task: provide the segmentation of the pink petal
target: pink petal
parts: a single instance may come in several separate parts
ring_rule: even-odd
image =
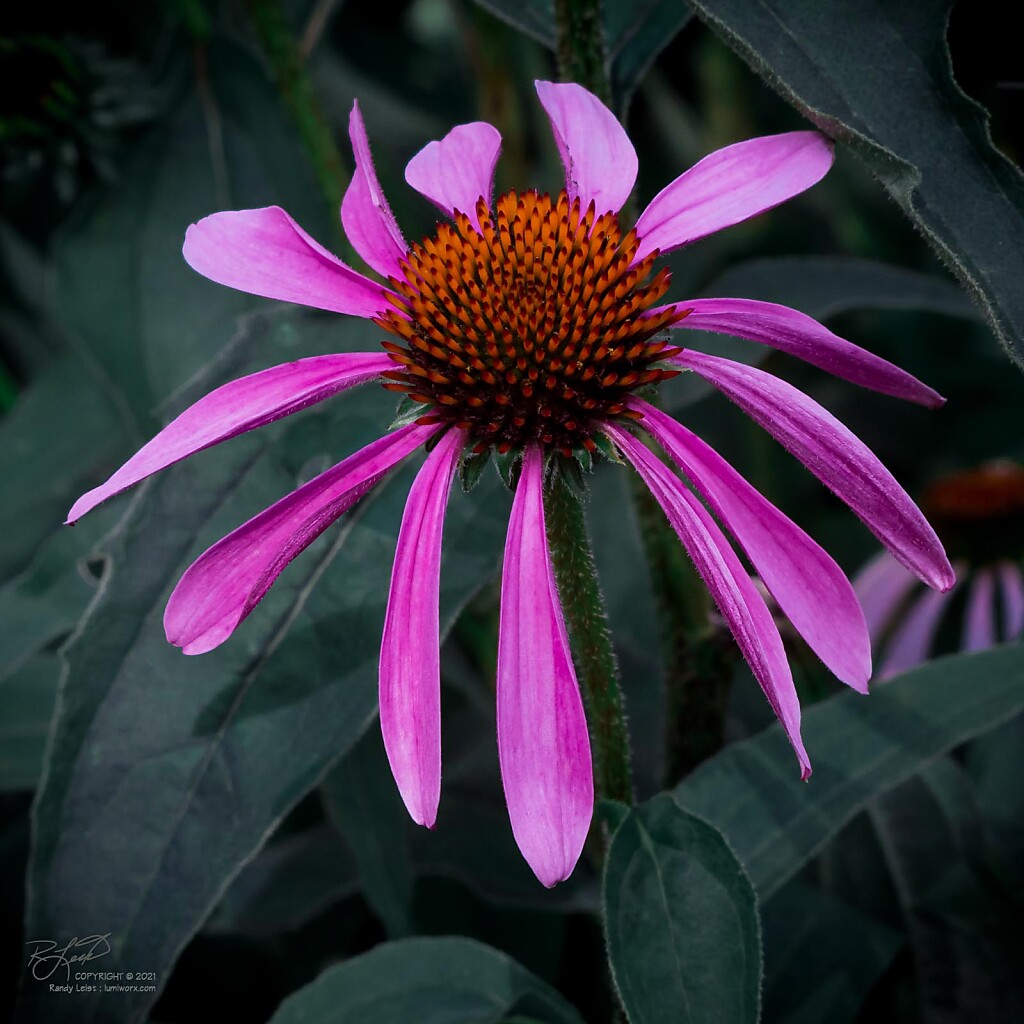
[[[397,272],[399,260],[407,254],[408,246],[389,207],[376,175],[365,127],[358,103],[354,102],[349,123],[349,133],[355,160],[355,170],[343,200],[341,211],[342,222],[347,236],[358,253],[368,265],[386,278]]]
[[[229,534],[199,557],[184,574],[168,601],[163,623],[168,641],[190,655],[205,653],[223,643],[261,600],[283,569],[329,526],[366,494],[392,467],[426,441],[438,428],[411,425],[400,429],[376,441],[310,481]]]
[[[428,143],[407,165],[405,176],[408,184],[451,217],[457,211],[466,215],[474,226],[480,228],[475,208],[481,198],[489,207],[492,195],[495,169],[501,147],[501,136],[493,126],[484,122],[476,122],[454,127],[442,140]]]
[[[815,131],[799,131],[743,141],[711,153],[672,182],[655,197],[637,221],[636,230],[642,241],[636,259],[641,259],[657,248],[662,254],[769,210],[814,185],[825,175],[833,162],[833,147],[828,139]]]
[[[984,650],[994,646],[996,641],[995,600],[995,579],[993,571],[988,569],[981,569],[975,576],[971,584],[968,594],[961,650],[970,652]]]
[[[853,586],[863,609],[869,634],[875,644],[879,643],[890,624],[896,612],[903,604],[910,593],[918,584],[917,578],[891,556],[888,551],[883,550],[863,567],[853,581]]]
[[[188,228],[183,249],[184,258],[194,270],[215,282],[260,296],[368,318],[390,308],[384,297],[386,288],[353,270],[306,234],[285,211],[277,206],[259,209],[223,212],[208,216]]]
[[[770,433],[854,511],[900,562],[931,587],[947,591],[956,580],[941,543],[921,512],[875,455],[847,428],[813,400],[789,384],[758,369],[687,349],[673,360],[695,370],[722,391]]]
[[[67,523],[72,523],[97,505],[154,473],[194,453],[303,409],[341,391],[372,379],[395,365],[384,353],[345,353],[312,357],[270,368],[228,383],[208,394],[183,412],[153,438],[104,483],[79,498],[68,514]]]
[[[733,335],[773,347],[801,359],[838,377],[872,390],[930,407],[940,407],[946,400],[919,380],[890,362],[834,334],[811,317],[785,306],[753,300],[725,298],[678,301],[673,306],[692,310],[687,317],[671,326],[678,328],[702,330]],[[648,315],[657,314],[662,309],[654,309]]]
[[[453,476],[466,438],[460,430],[450,429],[426,459],[409,492],[398,539],[381,646],[379,688],[381,729],[392,772],[409,813],[416,823],[432,828],[436,819],[441,786],[441,751],[439,591],[444,516]]]
[[[518,847],[540,881],[549,888],[570,875],[580,855],[590,826],[594,795],[589,736],[547,546],[543,500],[543,458],[537,445],[531,445],[526,451],[510,517],[502,580],[497,677],[497,723],[500,766],[512,828]]]
[[[810,763],[800,735],[800,706],[780,635],[765,602],[726,539],[710,515],[674,474],[639,441],[623,429],[607,422],[603,429],[635,467],[662,507],[729,625],[745,658],[784,728],[801,766],[801,777],[805,779],[811,774]]]
[[[1003,629],[1005,641],[1014,641],[1024,630],[1024,583],[1019,566],[1010,562],[1004,562],[999,565],[998,570],[1002,593],[1003,605]]]
[[[570,199],[578,197],[585,210],[593,200],[597,215],[607,212],[617,212],[628,199],[636,179],[638,164],[636,154],[627,134],[617,119],[597,97],[577,84],[536,81],[535,86],[541,103],[549,117],[553,133],[565,170],[566,190]]]
[[[713,449],[674,419],[647,403],[638,400],[632,404],[644,415],[643,423],[673,459],[747,553],[757,573],[798,632],[841,681],[864,693],[871,674],[871,647],[864,616],[850,583],[831,557],[802,530],[754,488]]]
[[[890,640],[887,652],[878,675],[879,680],[883,681],[917,666],[927,660],[932,647],[941,617],[951,598],[951,592],[925,591],[911,606],[902,622],[896,627]]]

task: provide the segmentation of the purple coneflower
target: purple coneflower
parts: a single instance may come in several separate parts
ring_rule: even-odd
[[[967,594],[958,638],[961,651],[976,651],[1019,639],[1024,631],[1024,576],[1020,567],[1024,552],[1024,467],[1008,461],[1000,461],[938,479],[925,492],[922,502],[952,556]],[[928,660],[949,614],[959,607],[953,599],[960,587],[944,592],[919,592],[916,579],[885,550],[867,564],[855,578],[854,586],[862,604],[872,640],[883,654],[877,678],[881,681]]]
[[[214,545],[188,569],[170,598],[164,619],[167,638],[191,655],[222,644],[262,598],[284,567],[399,462],[424,445],[429,453],[412,486],[398,540],[380,658],[380,715],[384,741],[399,790],[414,821],[431,827],[436,818],[441,781],[438,600],[443,518],[453,474],[468,453],[522,453],[503,567],[497,682],[497,746],[515,841],[540,880],[549,887],[569,875],[580,853],[592,816],[593,786],[589,737],[545,534],[544,481],[558,455],[588,457],[617,449],[649,485],[709,587],[796,751],[804,778],[811,768],[799,734],[800,708],[777,627],[712,512],[733,535],[793,625],[842,682],[865,692],[871,668],[866,622],[850,584],[829,555],[696,436],[638,394],[685,369],[705,377],[772,434],[853,509],[898,559],[928,585],[945,591],[955,580],[941,545],[919,509],[865,445],[808,396],[760,369],[668,344],[666,328],[691,328],[737,335],[790,353],[854,383],[929,406],[943,402],[935,392],[892,364],[836,336],[818,322],[788,307],[740,299],[701,299],[658,306],[669,286],[669,270],[653,271],[658,256],[765,211],[814,185],[832,165],[832,145],[816,131],[799,131],[742,142],[709,155],[661,191],[627,232],[616,216],[634,186],[638,160],[623,127],[597,98],[576,84],[536,83],[565,167],[565,188],[555,195],[512,191],[491,202],[500,135],[486,123],[463,124],[415,155],[405,180],[450,218],[420,244],[407,244],[379,187],[358,105],[349,118],[356,167],[340,212],[348,239],[381,281],[356,272],[314,241],[280,207],[217,213],[188,228],[183,256],[200,274],[243,291],[373,320],[391,335],[378,353],[323,355],[264,370],[219,388],[182,413],[108,480],[75,503],[69,522],[123,489],[189,455],[372,379],[422,405],[422,414],[310,481]],[[636,436],[638,428],[660,445],[682,478]]]

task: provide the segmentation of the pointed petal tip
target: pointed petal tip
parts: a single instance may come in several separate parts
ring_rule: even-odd
[[[69,511],[63,525],[73,526],[75,523],[99,504],[102,503],[102,499],[98,500],[94,497],[95,489],[87,492],[77,499]]]
[[[872,663],[869,655],[865,664],[858,667],[855,673],[834,673],[839,681],[856,692],[866,696],[869,692],[869,683],[872,672]]]
[[[813,769],[808,762],[801,762],[801,782],[808,782],[813,773]]]
[[[399,785],[399,792],[410,816],[414,823],[431,831],[435,830],[439,803],[439,793],[436,799],[428,799],[425,794],[418,790],[407,792]]]

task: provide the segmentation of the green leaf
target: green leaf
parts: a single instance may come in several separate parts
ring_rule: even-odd
[[[317,411],[200,454],[157,478],[108,545],[109,567],[99,596],[70,648],[49,771],[36,808],[36,849],[31,871],[32,907],[27,928],[32,935],[112,933],[111,963],[134,969],[147,962],[163,984],[176,957],[269,831],[361,735],[374,716],[379,642],[398,527],[410,473],[389,482],[300,557],[228,643],[211,654],[187,659],[165,641],[161,621],[169,589],[203,548],[292,488],[313,461],[338,458],[383,433],[391,407],[385,394],[372,387],[339,398]],[[442,571],[442,622],[446,630],[464,601],[496,571],[508,504],[497,479],[467,497],[455,492],[449,509],[446,548]],[[155,993],[77,994],[57,1004],[41,987],[29,984],[24,991],[21,1020],[134,1020],[143,1017]],[[309,352],[325,346],[365,348],[367,326],[308,317],[297,320]],[[264,341],[273,350],[290,343],[295,320],[280,316]]]
[[[1024,716],[1018,716],[990,734],[980,738],[969,746],[965,763],[973,782],[977,800],[986,819],[1011,858],[1024,864],[1024,776],[1016,770],[1017,759],[1024,746]]]
[[[45,539],[59,529],[74,499],[96,479],[112,471],[139,437],[119,406],[119,399],[99,383],[88,361],[70,354],[53,362],[35,378],[0,424],[0,475],[7,493],[17,496],[17,500],[0,502],[0,580],[24,569]]]
[[[919,774],[882,796],[869,809],[891,872],[910,935],[922,1020],[1011,1020],[1024,1018],[1024,988],[1021,984],[1019,966],[1024,956],[1024,946],[1019,925],[1023,902],[1019,883],[1008,885],[1011,873],[998,855],[966,775],[951,758],[941,758]]]
[[[782,888],[762,908],[765,955],[764,1019],[775,1024],[852,1024],[868,991],[890,964],[903,943],[901,934],[837,899],[796,879]]]
[[[839,256],[796,256],[753,259],[735,264],[701,290],[708,296],[736,296],[789,305],[819,319],[853,311],[872,309],[922,311],[971,318],[979,316],[979,312],[958,286],[939,277],[879,261]]]
[[[629,3],[605,2],[604,7],[608,65],[613,97],[619,110],[626,109],[635,89],[656,58],[692,18],[693,13],[686,4],[677,0],[633,0]]]
[[[1011,358],[1024,366],[1024,179],[1017,168],[992,145],[985,110],[962,92],[954,80],[944,35],[952,0],[921,0],[915,3],[884,4],[878,0],[840,0],[824,5],[816,0],[692,0],[692,6],[763,78],[823,130],[850,146],[865,162],[978,300]]]
[[[706,819],[725,834],[763,901],[797,872],[834,834],[873,798],[920,770],[929,760],[994,727],[1024,708],[1024,647],[1012,647],[939,659],[878,687],[868,698],[851,692],[839,694],[804,712],[802,730],[815,771],[809,783],[801,783],[792,752],[777,725],[749,740],[731,746],[701,766],[673,791],[680,806]]]
[[[392,938],[403,937],[415,932],[412,919],[413,872],[409,846],[409,817],[392,777],[379,728],[372,726],[326,778],[323,785],[323,796],[330,817],[354,854],[367,899]]]
[[[476,942],[457,938],[420,938],[388,943],[327,970],[313,983],[286,999],[272,1019],[271,1024],[422,1024],[493,1024],[510,1014],[524,1015],[540,1024],[583,1024],[577,1012],[554,990],[504,954]]]
[[[13,673],[0,680],[0,791],[33,789],[39,780],[60,670],[57,656],[51,653],[34,656]]]
[[[961,289],[953,283],[934,276],[877,261],[847,257],[801,256],[753,259],[736,264],[700,290],[707,297],[741,297],[788,305],[822,321],[847,312],[866,310],[908,310],[974,318],[980,314]],[[675,340],[702,351],[752,365],[760,365],[772,355],[773,348],[727,335],[691,330],[676,333]],[[689,373],[668,383],[669,402],[674,409],[697,400],[715,390],[698,375]],[[872,348],[870,339],[861,342]]]
[[[218,210],[280,205],[325,245],[332,242],[323,204],[281,99],[261,67],[239,48],[212,42],[203,63],[178,69],[192,82],[180,103],[137,150],[112,189],[95,197],[55,244],[55,312],[74,345],[89,351],[97,369],[123,397],[123,402],[146,435],[159,418],[160,407],[216,359],[233,338],[239,313],[268,306],[266,302],[204,279],[186,264],[180,251],[188,224]]]
[[[722,835],[703,821],[685,812],[665,793],[629,813],[616,832],[609,849],[604,878],[605,929],[613,977],[631,1024],[702,1024],[706,1021],[748,1023],[759,1019],[761,952],[756,899],[750,882]]]
[[[354,859],[332,827],[326,824],[270,843],[245,866],[228,888],[213,915],[204,928],[204,932],[239,933],[255,937],[270,936],[299,928],[333,903],[359,891],[359,877]]]
[[[632,0],[628,3],[610,2],[604,4],[604,21],[608,69],[615,106],[621,110],[626,108],[638,83],[658,55],[691,18],[693,14],[682,0]],[[480,5],[509,24],[536,39],[551,50],[556,50],[557,38],[554,0],[476,0]]]

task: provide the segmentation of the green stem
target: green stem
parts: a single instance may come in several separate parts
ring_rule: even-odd
[[[545,493],[545,514],[548,539],[562,607],[565,613],[588,715],[594,759],[595,797],[631,804],[633,800],[630,750],[616,663],[592,553],[586,531],[582,505],[557,472]]]
[[[276,81],[286,102],[323,194],[331,209],[332,219],[337,219],[348,177],[344,164],[307,73],[302,54],[289,28],[280,0],[247,0],[249,13]]]
[[[607,57],[604,33],[601,0],[555,0],[557,39],[557,55],[560,77],[565,81],[576,82],[591,91],[606,103],[610,102],[610,86],[607,68]]]

